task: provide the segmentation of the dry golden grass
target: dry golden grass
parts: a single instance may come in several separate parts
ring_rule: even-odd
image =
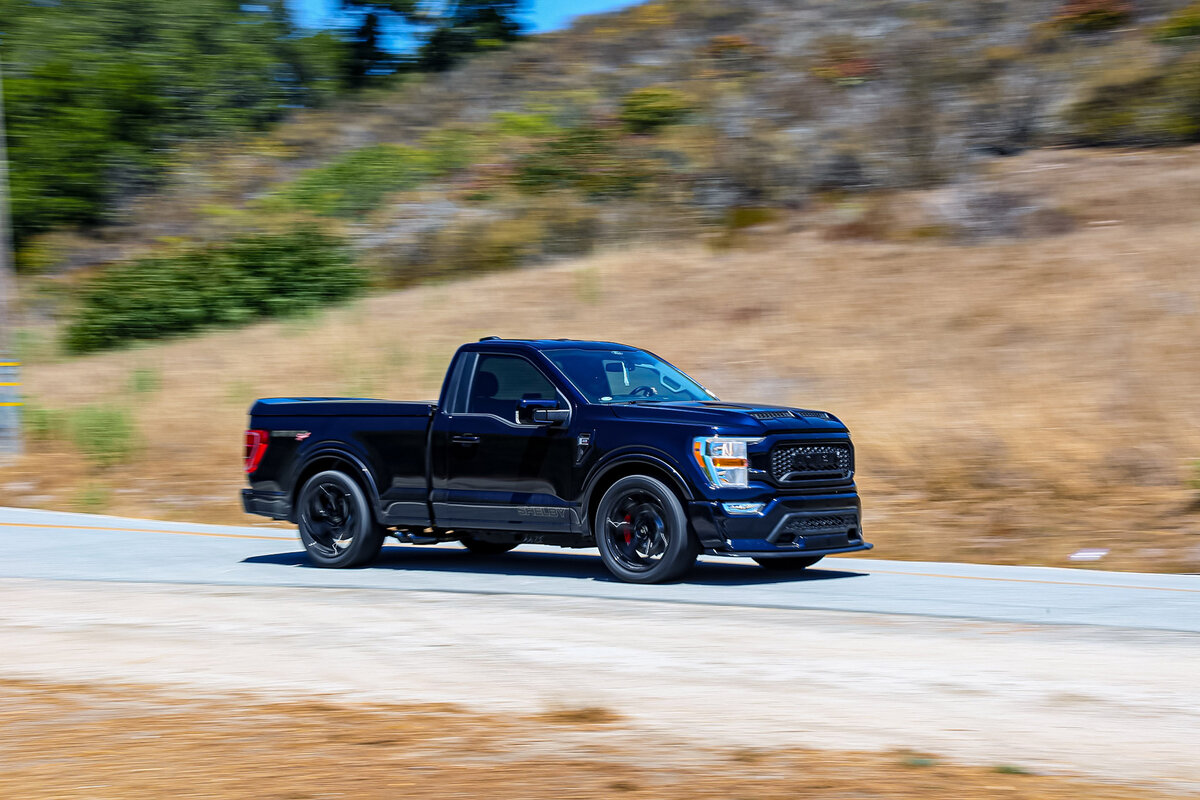
[[[263,703],[252,699],[220,698],[182,700],[140,687],[88,687],[0,681],[0,710],[7,734],[0,742],[0,796],[28,799],[186,797],[221,798],[554,798],[638,797],[679,799],[750,797],[765,799],[836,797],[947,800],[1003,797],[1018,800],[1160,800],[1183,796],[1149,788],[1025,773],[1018,765],[964,766],[943,763],[927,755],[906,752],[875,754],[798,750],[718,750],[633,730],[588,723],[547,725],[538,715],[485,716],[443,706],[359,706],[329,702]]]
[[[846,419],[856,437],[868,535],[881,557],[1065,564],[1078,547],[1110,548],[1100,567],[1200,571],[1200,525],[1190,461],[1200,456],[1200,148],[1138,153],[1045,151],[999,164],[996,185],[1046,195],[1080,222],[1077,231],[1053,238],[973,246],[829,241],[816,231],[764,234],[739,250],[715,253],[696,245],[614,252],[548,267],[378,296],[318,317],[276,322],[148,347],[29,367],[29,395],[42,406],[66,407],[93,401],[133,405],[144,446],[135,462],[100,473],[63,445],[39,445],[16,467],[0,474],[0,486],[24,485],[6,502],[57,507],[86,504],[124,514],[244,523],[237,501],[245,410],[258,395],[354,395],[433,399],[455,346],[485,334],[612,339],[650,348],[699,378],[720,396],[829,409]],[[160,371],[161,389],[136,395],[127,388],[134,369]]]

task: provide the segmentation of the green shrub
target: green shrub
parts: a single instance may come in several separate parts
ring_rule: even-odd
[[[493,117],[492,130],[495,135],[504,138],[542,139],[550,137],[561,133],[562,129],[554,123],[548,114],[538,113],[512,112],[497,112]]]
[[[73,444],[87,459],[97,466],[106,467],[124,462],[132,455],[136,448],[135,426],[130,411],[122,406],[110,406],[95,405],[82,407],[70,413],[67,428]]]
[[[663,87],[647,87],[632,91],[623,99],[620,118],[627,128],[634,133],[648,133],[669,125],[677,124],[682,121],[694,110],[688,98],[681,92]]]
[[[1101,145],[1135,145],[1183,143],[1200,139],[1200,53],[1193,52],[1176,59],[1157,72],[1124,82],[1101,85],[1068,111],[1067,120],[1074,127],[1076,136],[1082,143]]]
[[[446,229],[438,236],[432,274],[441,277],[457,273],[480,273],[511,269],[519,266],[539,253],[543,232],[539,222],[529,219],[504,219],[488,221],[473,221]]]
[[[129,390],[136,394],[146,394],[157,392],[161,387],[162,380],[160,371],[152,367],[140,366],[131,371],[129,382]]]
[[[999,774],[1012,775],[1028,775],[1033,774],[1027,769],[1018,765],[1004,764],[993,766],[992,771]]]
[[[248,236],[225,244],[200,247],[171,256],[150,258],[111,267],[90,280],[82,289],[78,306],[69,319],[64,338],[67,349],[75,354],[108,348],[133,340],[156,339],[190,331],[205,326],[243,323],[255,318],[283,315],[345,299],[361,292],[366,284],[366,273],[352,262],[340,240],[311,229],[303,229],[284,234]]]
[[[268,204],[280,204],[286,207],[302,209],[319,216],[354,216],[363,214],[377,207],[386,195],[418,186],[458,162],[449,158],[452,150],[448,148],[441,149],[435,154],[425,150],[398,145],[384,144],[362,148],[346,154],[324,166],[308,170],[269,200]]]
[[[426,157],[430,175],[442,174],[464,169],[475,162],[480,152],[481,144],[480,137],[470,131],[448,128],[444,128],[433,131],[424,138],[422,144],[427,153]]]
[[[102,483],[90,482],[81,487],[75,498],[74,505],[82,511],[94,513],[102,511],[108,506],[110,495],[108,488]]]
[[[1154,38],[1159,41],[1168,42],[1182,40],[1187,38],[1200,36],[1200,2],[1194,2],[1191,4],[1178,10],[1170,16],[1154,30]]]
[[[26,364],[52,362],[57,355],[55,341],[39,329],[19,328],[11,332],[11,353],[17,360]]]
[[[628,195],[655,177],[652,165],[638,154],[622,148],[614,131],[604,128],[586,126],[569,130],[518,160],[513,180],[517,187],[527,192],[537,193],[561,189],[575,189],[592,198]]]
[[[1132,6],[1125,0],[1066,0],[1055,19],[1058,25],[1067,30],[1082,32],[1096,32],[1113,29],[1129,22],[1132,17]]]
[[[48,441],[59,437],[64,429],[66,422],[66,415],[59,410],[47,408],[31,402],[26,402],[21,409],[21,425],[26,436],[32,440],[39,441]]]

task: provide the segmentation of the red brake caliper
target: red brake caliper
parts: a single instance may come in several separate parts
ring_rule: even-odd
[[[625,525],[624,538],[627,545],[631,543],[632,537],[631,515],[626,514],[624,520]]]

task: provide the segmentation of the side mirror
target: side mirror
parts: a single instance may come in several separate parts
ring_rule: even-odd
[[[528,424],[563,425],[569,421],[571,414],[570,408],[559,408],[557,400],[538,398],[524,398],[518,401],[518,418],[520,422]]]
[[[556,409],[540,409],[533,412],[532,418],[535,423],[551,425],[565,425],[569,422],[571,414],[570,409]]]

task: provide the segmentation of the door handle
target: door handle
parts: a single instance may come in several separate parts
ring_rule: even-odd
[[[480,443],[480,438],[478,435],[470,434],[459,434],[451,436],[451,440],[454,444],[465,445],[474,445]]]

